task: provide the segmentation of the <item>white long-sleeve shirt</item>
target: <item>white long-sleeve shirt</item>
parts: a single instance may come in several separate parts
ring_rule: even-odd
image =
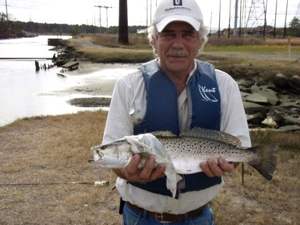
[[[104,133],[103,144],[110,142],[128,135],[133,135],[134,125],[140,122],[144,117],[146,110],[146,93],[143,76],[140,70],[136,72],[125,76],[119,79],[116,84],[113,92],[112,99]],[[130,184],[125,179],[117,178],[116,186],[123,200],[128,201],[145,209],[161,213],[166,212],[178,214],[193,210],[205,204],[213,199],[222,187],[224,183],[199,191],[189,192],[181,194],[178,200],[170,197],[156,194],[138,188]],[[241,140],[243,147],[250,147],[251,145],[247,121],[241,97],[237,83],[226,73],[219,70],[215,70],[221,98],[221,123],[220,130],[237,137]],[[188,131],[191,119],[188,112],[189,106],[186,90],[184,90],[178,98],[180,133]],[[195,72],[197,64],[195,63],[194,69],[190,73],[190,77]]]

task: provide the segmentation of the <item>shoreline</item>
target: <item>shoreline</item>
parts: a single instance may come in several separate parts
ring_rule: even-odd
[[[56,93],[81,94],[86,94],[96,96],[111,96],[116,82],[119,78],[137,70],[140,64],[136,64],[108,63],[95,63],[87,61],[79,61],[79,68],[76,70],[70,71],[60,68],[56,68],[56,73],[61,76],[78,80],[77,84],[72,86],[68,89],[55,91]]]

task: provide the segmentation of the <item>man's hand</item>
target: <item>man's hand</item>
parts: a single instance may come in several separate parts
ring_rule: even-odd
[[[223,158],[221,157],[217,159],[218,160],[212,158],[208,160],[205,162],[200,163],[200,166],[204,173],[209,177],[218,177],[223,176],[225,172],[232,173],[235,167],[235,165],[231,163],[229,163]]]
[[[163,164],[158,165],[155,169],[154,167],[155,163],[155,159],[152,155],[147,159],[145,165],[142,169],[138,169],[138,166],[141,160],[141,156],[139,154],[135,154],[132,159],[125,169],[114,169],[114,172],[120,177],[129,181],[143,183],[150,182],[157,179],[165,176],[164,172],[165,170],[165,165]]]

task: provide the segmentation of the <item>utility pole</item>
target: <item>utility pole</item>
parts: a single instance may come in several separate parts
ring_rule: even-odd
[[[229,11],[229,19],[228,32],[228,38],[230,38],[231,32],[231,0],[230,0]]]
[[[221,34],[220,33],[221,31],[220,30],[221,16],[221,0],[219,2],[219,20],[218,33],[218,37],[219,39]]]
[[[151,25],[152,23],[152,15],[153,5],[153,1],[151,0],[146,0],[146,25],[147,27]],[[156,1],[156,7],[157,5],[157,0]]]
[[[239,29],[239,37],[241,37],[242,33],[242,23],[243,13],[245,10],[243,8],[244,4],[245,4],[243,0],[241,0],[240,7],[240,14]],[[244,27],[244,31],[245,33],[245,29]]]
[[[274,28],[273,35],[274,40],[276,36],[276,29],[277,15],[277,10],[278,0],[276,0],[275,16]]]
[[[149,26],[148,21],[148,16],[149,18],[148,11],[148,0],[146,0],[146,26],[148,27]]]
[[[7,6],[7,0],[5,0],[6,12],[7,21],[9,21],[8,11]]]
[[[150,26],[152,23],[152,0],[150,0]]]
[[[99,31],[101,34],[101,10],[102,6],[98,5],[99,6],[94,6],[99,8]]]
[[[212,13],[211,11],[210,24],[210,31],[209,36],[213,35],[212,34]]]
[[[99,24],[100,29],[100,33],[101,33],[101,29],[102,25],[100,24],[102,24],[101,20],[102,22],[101,13],[101,9],[104,8],[106,9],[106,26],[108,29],[108,8],[112,8],[112,6],[104,5],[97,3],[99,4],[94,6],[94,7],[98,7],[99,9],[99,22],[100,26]]]
[[[263,37],[267,36],[266,35],[266,29],[267,23],[267,19],[266,14],[267,16],[267,10],[268,0],[266,0],[266,4],[264,4],[264,22]]]
[[[237,30],[238,16],[238,4],[239,0],[236,0],[235,7],[235,16],[234,27],[233,36],[237,36]]]
[[[128,13],[127,0],[119,0],[119,33],[118,42],[121,44],[127,45],[129,44],[128,35]]]
[[[285,18],[284,31],[283,38],[287,37],[286,36],[286,24],[287,18],[288,4],[288,0],[287,0],[286,5],[286,9]]]
[[[110,6],[104,6],[104,7],[106,10],[106,28],[108,28],[108,8],[112,8],[112,6],[108,7]]]
[[[299,1],[298,8],[296,14],[297,17],[299,15],[300,17],[300,3]]]
[[[264,16],[265,9],[265,5],[264,0],[252,0],[251,2],[251,6],[249,12],[248,18],[247,21],[246,27],[247,29],[250,22],[250,24],[251,30],[256,27],[261,26],[261,21],[263,21],[262,16],[263,14]]]

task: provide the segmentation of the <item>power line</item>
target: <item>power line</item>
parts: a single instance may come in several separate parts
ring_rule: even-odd
[[[102,8],[106,9],[106,26],[108,29],[108,8],[112,8],[112,6],[108,6],[106,2],[103,6],[102,4],[103,3],[96,5],[93,7],[98,7],[99,9],[99,22],[100,26],[99,24],[100,30],[100,34],[101,32],[101,26],[102,28],[101,21],[102,21],[101,14],[101,10]]]
[[[262,16],[265,14],[265,5],[264,0],[252,0],[248,16],[246,27],[247,28],[248,26],[252,28],[255,27],[259,26],[263,20]]]

